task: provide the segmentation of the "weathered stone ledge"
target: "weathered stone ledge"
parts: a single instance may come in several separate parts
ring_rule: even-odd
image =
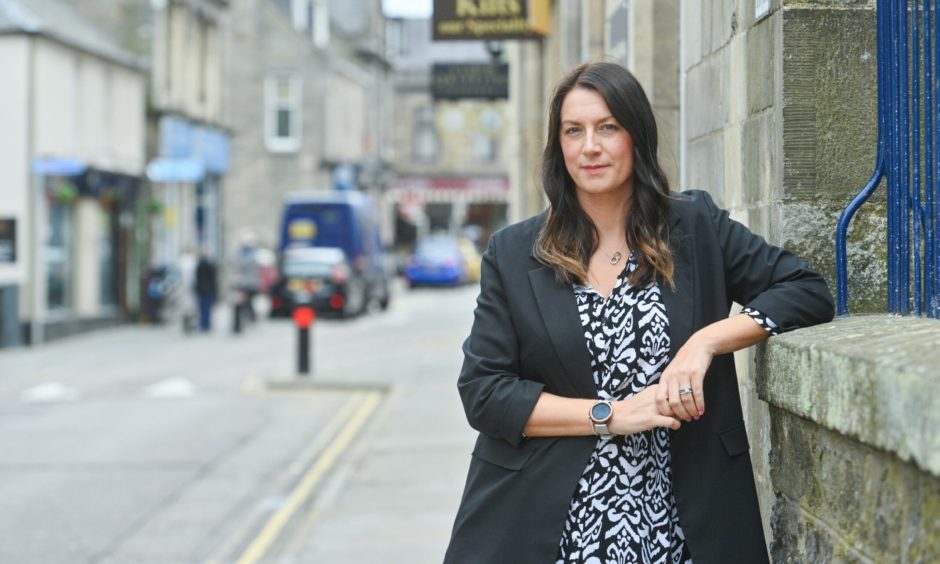
[[[867,444],[890,452],[940,478],[940,320],[882,315],[864,315],[839,318],[830,323],[781,335],[771,339],[758,351],[757,390],[760,398],[768,403]]]

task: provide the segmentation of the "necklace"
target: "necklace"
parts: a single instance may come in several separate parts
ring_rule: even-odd
[[[618,250],[611,254],[605,251],[601,250],[602,254],[607,257],[609,265],[615,266],[619,264],[623,257],[621,250]],[[621,249],[625,248],[625,244],[621,246]]]

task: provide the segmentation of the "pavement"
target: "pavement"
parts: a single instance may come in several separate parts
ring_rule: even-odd
[[[221,394],[265,398],[308,397],[321,403],[291,404],[289,410],[308,405],[332,405],[329,418],[316,423],[315,439],[290,445],[295,478],[286,484],[282,495],[253,508],[258,516],[226,531],[226,542],[213,546],[209,556],[188,560],[138,551],[140,560],[114,556],[89,558],[88,562],[255,562],[430,563],[441,562],[464,483],[475,434],[467,425],[456,389],[456,378],[462,358],[459,345],[470,329],[476,287],[449,290],[398,291],[392,309],[350,321],[319,320],[313,331],[313,375],[302,377],[295,372],[296,330],[286,321],[265,321],[237,336],[229,334],[225,309],[217,311],[215,333],[185,337],[175,326],[150,327],[128,326],[70,338],[35,348],[0,351],[0,419],[23,417],[27,405],[46,405],[128,395],[138,398],[183,398],[213,388]],[[198,382],[184,376],[198,372]]]

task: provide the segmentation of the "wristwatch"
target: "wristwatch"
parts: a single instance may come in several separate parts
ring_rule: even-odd
[[[589,417],[591,421],[593,430],[596,435],[603,439],[609,439],[614,436],[610,431],[607,424],[611,419],[613,412],[613,408],[611,402],[606,400],[598,400],[591,408],[589,412]]]

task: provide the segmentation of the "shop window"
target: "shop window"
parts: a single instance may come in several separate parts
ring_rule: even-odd
[[[72,303],[71,294],[73,262],[72,246],[73,230],[73,210],[71,204],[63,201],[53,201],[49,203],[48,216],[48,236],[45,252],[46,271],[47,305],[50,311],[70,309]]]
[[[116,244],[115,231],[115,213],[112,209],[103,207],[101,217],[100,237],[99,242],[99,273],[101,305],[112,306],[117,304],[117,272],[116,263],[117,255],[115,251]]]
[[[301,85],[299,77],[292,73],[276,73],[267,77],[265,85],[265,143],[268,150],[272,152],[294,152],[300,149],[301,143]]]

